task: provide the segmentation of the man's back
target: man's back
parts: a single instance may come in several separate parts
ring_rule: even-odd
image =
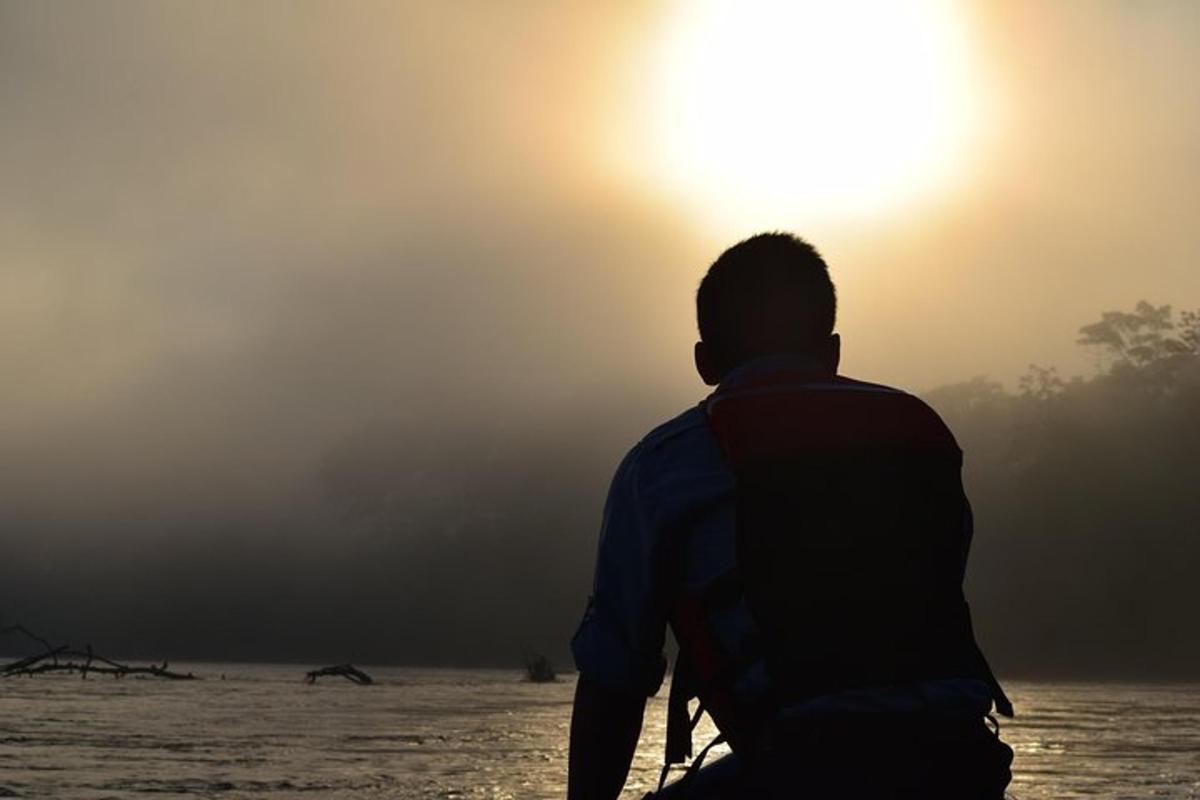
[[[666,747],[668,763],[682,761],[691,752],[688,700],[695,695],[735,750],[741,789],[788,797],[806,781],[772,765],[799,765],[811,788],[835,774],[801,757],[826,741],[821,763],[846,767],[859,758],[873,781],[860,787],[863,796],[997,798],[1007,781],[1008,750],[982,725],[994,699],[1002,713],[1011,710],[975,644],[961,586],[972,523],[960,476],[961,454],[950,432],[924,403],[901,391],[836,376],[840,339],[833,333],[833,290],[818,254],[796,238],[772,233],[731,247],[710,269],[697,297],[702,341],[695,346],[700,375],[717,389],[705,402],[652,432],[629,453],[616,473],[606,506],[592,599],[572,646],[581,675],[572,730],[571,797],[614,797],[625,775],[646,695],[656,691],[662,676],[662,644],[668,623],[681,649],[673,677]],[[967,769],[935,766],[950,755]],[[891,763],[893,775],[870,770]]]
[[[961,586],[971,532],[968,506],[960,482],[961,452],[938,416],[917,398],[895,389],[792,368],[775,370],[719,388],[707,405],[710,422],[736,480],[737,569],[774,677],[788,684],[787,698],[796,701],[844,690],[952,678],[979,678]]]

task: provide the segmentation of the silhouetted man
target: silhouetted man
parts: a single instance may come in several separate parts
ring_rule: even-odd
[[[709,269],[696,295],[700,337],[694,359],[702,380],[717,388],[705,401],[651,432],[630,451],[617,470],[605,508],[592,598],[572,645],[579,674],[571,729],[570,800],[613,799],[622,789],[640,733],[645,699],[656,692],[664,676],[664,631],[669,624],[680,647],[668,702],[667,764],[684,762],[692,749],[688,700],[696,696],[734,752],[705,768],[693,768],[659,794],[672,797],[937,798],[1000,800],[1010,777],[1011,752],[987,723],[992,707],[1009,716],[1012,708],[976,646],[961,586],[973,528],[960,477],[961,452],[937,414],[909,393],[837,376],[841,342],[834,329],[836,297],[826,265],[814,248],[794,236],[771,232],[730,247]]]

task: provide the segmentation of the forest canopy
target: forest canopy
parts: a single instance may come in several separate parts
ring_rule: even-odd
[[[984,643],[997,653],[1000,669],[1067,675],[1189,677],[1200,675],[1200,637],[1195,637],[1195,576],[1200,565],[1200,492],[1200,313],[1186,310],[1176,319],[1170,307],[1142,302],[1131,311],[1110,311],[1080,329],[1079,345],[1095,350],[1097,369],[1093,376],[1064,378],[1053,368],[1031,365],[1014,392],[983,376],[930,391],[924,398],[942,414],[964,448],[967,488],[974,507],[977,529],[970,588]]]

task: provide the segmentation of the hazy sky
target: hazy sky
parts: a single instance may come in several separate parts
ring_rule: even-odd
[[[757,7],[744,25],[701,27],[731,14],[719,4],[282,2],[4,2],[0,2],[0,488],[5,546],[57,566],[95,550],[36,550],[50,542],[117,542],[211,537],[215,518],[240,539],[260,535],[240,520],[306,501],[331,452],[382,429],[419,431],[398,447],[477,461],[482,440],[493,463],[521,464],[524,448],[567,447],[579,427],[599,442],[582,480],[598,479],[645,428],[697,399],[704,389],[691,373],[692,293],[705,267],[725,246],[763,227],[786,227],[811,239],[827,256],[839,287],[846,372],[921,390],[984,372],[1011,384],[1029,361],[1089,371],[1075,331],[1106,309],[1131,307],[1138,299],[1200,307],[1200,5],[1190,2],[929,3],[907,39],[866,12],[854,24]],[[581,516],[598,516],[602,485],[582,489]],[[429,466],[412,455],[397,481],[417,480]],[[824,39],[834,68],[801,58]],[[750,154],[760,158],[744,171],[720,169]],[[571,534],[590,548],[595,527]]]

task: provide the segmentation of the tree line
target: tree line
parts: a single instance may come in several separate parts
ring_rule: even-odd
[[[998,667],[1018,674],[1111,677],[1195,678],[1200,675],[1200,638],[1194,634],[1200,599],[1195,584],[1200,557],[1200,311],[1186,311],[1176,317],[1171,308],[1142,301],[1131,311],[1110,311],[1080,329],[1079,344],[1094,351],[1098,364],[1094,375],[1065,378],[1054,368],[1031,365],[1013,393],[985,376],[942,387],[924,394],[954,431],[965,453],[964,475],[976,516],[976,541],[969,586],[982,639],[997,653]]]

